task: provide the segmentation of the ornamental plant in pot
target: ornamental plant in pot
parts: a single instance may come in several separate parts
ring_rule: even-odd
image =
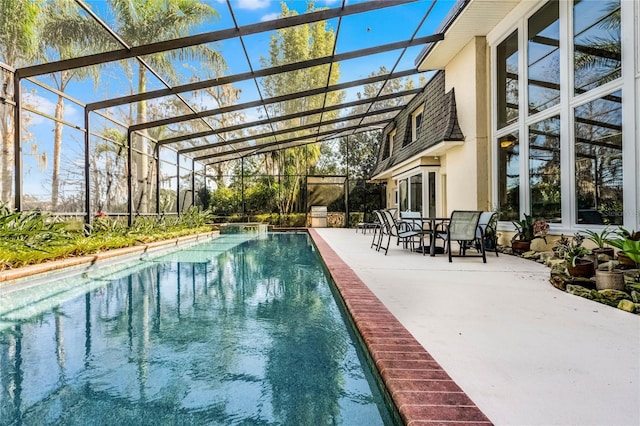
[[[592,253],[596,256],[600,254],[604,254],[612,258],[614,257],[614,249],[611,247],[606,247],[608,243],[608,237],[614,232],[607,227],[605,227],[602,231],[598,232],[591,230],[586,230],[584,231],[587,235],[586,239],[592,242],[596,245],[596,248],[592,249]]]
[[[531,241],[537,238],[542,238],[546,243],[546,234],[549,227],[546,221],[542,219],[535,219],[531,216],[524,213],[524,219],[522,219],[512,222],[516,229],[516,232],[511,240],[512,251],[516,254],[520,254],[530,250]]]
[[[567,270],[570,275],[574,277],[580,277],[589,278],[594,275],[594,262],[591,260],[583,258],[591,252],[582,245],[584,237],[577,232],[571,240],[563,235],[561,237],[556,243],[554,250],[557,256],[566,260],[567,264]]]
[[[628,255],[627,251],[632,252],[631,257],[636,249],[636,244],[640,244],[640,231],[630,231],[620,226],[614,233],[618,238],[607,239],[607,244],[616,248],[619,250],[617,255],[620,265],[629,268],[638,268],[639,261],[633,259]]]

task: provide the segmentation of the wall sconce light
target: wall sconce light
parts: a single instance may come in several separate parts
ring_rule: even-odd
[[[500,142],[500,147],[503,148],[508,148],[516,144],[514,140],[503,140],[501,141]]]

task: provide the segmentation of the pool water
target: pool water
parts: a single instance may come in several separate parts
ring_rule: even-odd
[[[334,297],[331,286],[309,236],[300,232],[256,235],[225,235],[206,243],[130,264],[118,271],[105,268],[87,275],[56,280],[34,287],[0,293],[0,425],[135,425],[233,425],[321,425],[326,424],[365,425],[394,424],[395,417],[389,410],[349,325]]]

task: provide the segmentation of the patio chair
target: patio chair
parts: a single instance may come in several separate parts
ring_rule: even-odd
[[[495,252],[496,256],[498,256],[497,239],[498,239],[497,232],[497,223],[498,217],[497,212],[487,211],[483,211],[480,216],[478,226],[476,233],[476,237],[478,240],[476,243],[476,248],[480,250],[479,243],[484,242],[485,249],[492,248]]]
[[[479,243],[478,251],[480,252],[483,259],[483,263],[486,263],[485,247],[484,242],[484,231],[479,227],[480,211],[464,211],[458,210],[452,212],[448,225],[446,227],[446,247],[449,257],[449,262],[452,262],[453,257],[451,243],[455,240],[459,245],[459,252],[458,256],[466,256],[467,249],[473,244]],[[480,233],[480,238],[476,237],[478,232]]]
[[[383,244],[383,240],[386,235],[387,239],[387,243],[384,248],[386,256],[390,244],[391,238],[396,237],[398,246],[402,241],[404,248],[408,247],[410,242],[412,248],[415,249],[416,239],[422,244],[423,236],[421,232],[411,229],[407,223],[401,220],[396,222],[391,214],[388,210],[383,210],[377,212],[382,223],[380,230],[379,239],[377,246],[377,252],[381,249]]]

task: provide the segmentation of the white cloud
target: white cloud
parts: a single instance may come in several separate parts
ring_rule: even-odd
[[[55,103],[46,98],[33,93],[25,93],[22,100],[25,106],[51,116],[55,116]],[[71,102],[65,102],[64,119],[67,121],[74,122],[79,116],[79,109]],[[46,119],[40,115],[24,111],[30,118],[29,125],[35,125],[43,123]]]
[[[281,14],[276,12],[274,13],[267,14],[261,17],[260,20],[262,22],[274,20],[280,18]]]
[[[236,4],[239,9],[254,10],[267,8],[270,4],[270,0],[237,0]]]

